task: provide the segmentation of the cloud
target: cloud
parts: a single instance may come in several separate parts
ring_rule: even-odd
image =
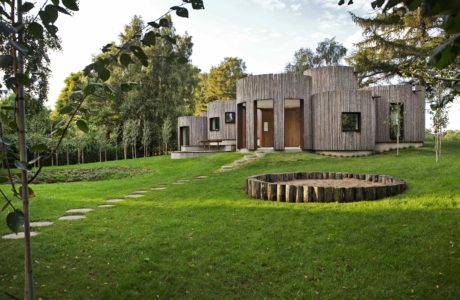
[[[259,5],[266,9],[273,10],[277,10],[286,8],[286,4],[285,1],[281,0],[253,0],[251,1],[258,5]]]

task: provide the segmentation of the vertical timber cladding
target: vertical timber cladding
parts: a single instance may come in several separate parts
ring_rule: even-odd
[[[404,134],[402,142],[424,142],[425,120],[425,88],[422,86],[414,86],[414,91],[412,85],[388,85],[386,86],[379,86],[371,87],[366,90],[371,90],[376,104],[376,143],[394,143],[395,141],[390,139],[390,118],[389,114],[390,108],[390,103],[402,103],[404,108]]]
[[[255,112],[255,104],[257,100],[273,100],[274,124],[274,150],[284,150],[284,99],[304,99],[303,109],[304,135],[304,149],[311,149],[312,139],[311,132],[311,77],[298,74],[268,74],[247,77],[238,81],[237,86],[237,103],[246,103],[246,134],[247,148],[254,151],[257,147],[256,142],[256,128],[257,124],[256,122],[257,116]]]
[[[197,146],[201,145],[201,141],[208,139],[207,138],[207,117],[205,116],[195,117],[197,116],[187,116],[183,117],[178,117],[178,132],[180,133],[180,127],[189,127],[189,146]],[[178,134],[179,139],[178,141],[178,145],[181,145],[180,136],[182,135]]]
[[[315,94],[328,91],[354,90],[358,89],[358,84],[356,75],[353,68],[346,66],[328,66],[326,67],[322,67],[311,69],[305,70],[304,75],[312,76],[312,94]]]
[[[348,151],[373,150],[375,146],[375,104],[370,91],[346,90],[342,91],[330,91],[317,94],[312,96],[312,111],[314,128],[313,129],[313,149],[319,151],[323,150],[336,151]],[[347,132],[342,131],[342,112],[356,112],[360,113],[360,130],[357,132]]]
[[[210,102],[207,107],[208,125],[208,140],[216,140],[214,139],[222,140],[236,140],[236,119],[234,123],[225,123],[225,112],[231,112],[236,114],[237,108],[235,100],[227,100],[225,101],[221,100],[219,101]],[[219,119],[219,131],[211,131],[209,127],[210,127],[209,120],[216,117],[220,118]]]

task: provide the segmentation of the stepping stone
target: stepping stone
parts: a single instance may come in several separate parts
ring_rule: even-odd
[[[48,221],[38,221],[36,222],[32,222],[30,223],[30,227],[43,227],[50,226],[54,224],[54,222]]]
[[[10,234],[4,235],[3,234],[2,239],[14,240],[23,239],[25,236],[24,232],[20,232],[17,234],[14,233]],[[30,232],[30,236],[32,237],[37,235],[40,233],[38,232]]]
[[[115,207],[115,205],[111,205],[107,204],[105,205],[98,205],[99,208],[110,208]]]
[[[117,203],[125,201],[122,199],[108,199],[110,200],[105,200],[105,202],[110,203]]]
[[[143,194],[149,192],[146,190],[139,190],[132,193],[136,194]]]
[[[87,217],[83,215],[74,215],[72,216],[64,216],[59,218],[58,220],[64,221],[68,221],[84,219]]]
[[[238,166],[239,166],[246,163],[246,161],[244,160],[238,160],[233,163]]]
[[[71,209],[66,211],[66,213],[87,213],[92,211],[95,209],[87,208],[83,208],[79,209]]]
[[[174,182],[173,185],[182,185],[186,183],[183,182]]]
[[[255,152],[255,155],[259,157],[263,157],[267,154],[264,152]]]
[[[233,170],[233,167],[231,166],[222,166],[221,169],[223,171],[229,171]]]
[[[244,159],[248,161],[252,161],[256,159],[256,156],[251,155],[248,155],[244,156]]]
[[[155,188],[151,188],[151,190],[164,190],[167,188],[165,187],[153,187]]]
[[[208,176],[197,176],[196,179],[204,179],[208,178]]]
[[[123,197],[128,198],[138,198],[146,196],[142,194],[128,194],[130,195],[126,195]]]
[[[191,181],[187,179],[182,179],[184,180],[178,180],[178,182],[182,182],[185,183]]]

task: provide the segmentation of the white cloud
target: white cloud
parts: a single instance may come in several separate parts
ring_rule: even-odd
[[[273,10],[282,9],[286,8],[286,4],[284,1],[280,0],[253,0],[251,1],[258,5],[259,5],[266,9]]]

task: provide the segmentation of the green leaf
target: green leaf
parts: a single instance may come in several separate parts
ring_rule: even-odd
[[[54,5],[58,6],[60,2],[59,0],[53,0],[51,1]]]
[[[68,15],[71,15],[71,13],[64,8],[57,5],[54,6],[58,12]]]
[[[3,68],[8,68],[12,66],[13,64],[14,58],[10,55],[0,55],[0,67]]]
[[[68,114],[73,113],[74,109],[73,107],[69,105],[70,106],[66,106],[60,109],[59,112],[61,114]]]
[[[108,96],[112,98],[116,97],[115,96],[115,94],[111,87],[107,85],[104,85],[104,93]]]
[[[162,27],[169,27],[170,25],[169,21],[167,20],[169,19],[163,18],[161,20],[160,18],[159,25]]]
[[[154,46],[156,41],[156,36],[155,32],[151,31],[148,31],[144,36],[142,40],[142,43],[146,46]]]
[[[186,8],[177,6],[173,6],[172,8],[171,6],[171,10],[175,10],[177,15],[180,17],[188,18],[189,16],[188,10]]]
[[[31,150],[35,152],[42,152],[48,150],[48,148],[46,144],[44,143],[40,143],[42,144],[38,144],[31,146]]]
[[[43,157],[39,156],[37,157],[27,163],[30,165],[33,165]]]
[[[79,9],[78,4],[77,6],[77,1],[75,0],[62,0],[63,5],[67,8],[73,11],[78,11]]]
[[[189,60],[185,57],[179,57],[177,61],[179,64],[184,64],[188,63]]]
[[[128,83],[124,83],[122,84],[121,85],[121,91],[124,92],[128,92],[132,90],[133,86],[133,85]]]
[[[111,73],[110,72],[105,66],[103,63],[96,63],[94,67],[94,68],[97,73],[99,78],[103,81],[107,81],[110,77]]]
[[[25,4],[24,2],[19,10],[21,12],[26,13],[32,9],[34,8],[34,4],[30,2],[25,2]]]
[[[48,24],[44,24],[44,25],[47,30],[51,35],[56,36],[56,34],[58,31],[58,27],[57,27],[54,25]]]
[[[33,188],[28,187],[28,192],[29,198],[34,198],[35,196],[35,192],[31,189]],[[19,194],[22,195],[22,186],[20,186],[19,189]]]
[[[33,22],[28,25],[28,29],[32,36],[37,39],[42,39],[43,37],[43,35],[44,29],[42,25],[36,22]]]
[[[0,184],[4,184],[8,182],[9,182],[9,178],[8,177],[0,176]]]
[[[8,214],[6,220],[8,228],[17,234],[19,231],[20,227],[24,225],[24,214],[19,210],[15,210],[15,211]]]
[[[86,133],[88,133],[89,129],[87,123],[82,119],[80,119],[76,121],[76,124],[78,128],[82,131]]]
[[[430,59],[429,64],[434,65],[439,68],[444,68],[454,62],[457,56],[460,52],[460,33],[452,36],[449,40],[435,48]]]
[[[156,29],[160,28],[161,27],[158,23],[154,22],[148,22],[147,24]]]
[[[23,171],[30,172],[30,168],[29,170],[28,165],[26,162],[22,162],[22,161],[15,160],[15,162],[14,163],[17,168]]]
[[[14,27],[7,23],[2,20],[0,20],[0,32],[1,32],[6,36],[8,36],[17,32],[17,31]]]
[[[191,0],[192,6],[192,8],[196,10],[203,9],[205,8],[204,5],[203,1],[201,0]]]
[[[55,6],[50,4],[45,7],[44,11],[48,18],[48,23],[55,23],[58,18],[58,12]]]
[[[109,52],[112,48],[114,45],[113,43],[109,43],[107,44],[102,48],[102,52],[105,53]]]
[[[129,64],[133,63],[131,59],[131,56],[130,55],[126,53],[122,53],[120,56],[119,60],[121,64],[125,67],[128,67],[129,65]]]
[[[9,42],[16,50],[20,51],[23,55],[27,55],[28,51],[28,49],[23,45],[13,40],[10,40]]]
[[[144,66],[148,66],[148,58],[142,48],[138,46],[131,46],[130,49],[133,53],[139,60]]]

